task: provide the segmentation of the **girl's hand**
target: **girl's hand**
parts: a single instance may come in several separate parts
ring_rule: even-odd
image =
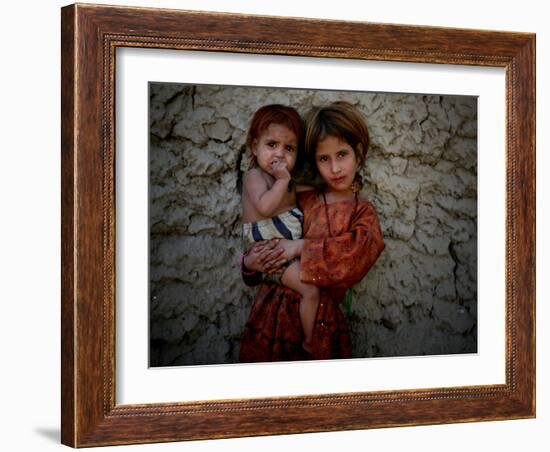
[[[280,247],[284,250],[281,256],[286,261],[290,261],[290,260],[300,256],[302,251],[304,242],[303,239],[297,240],[293,240],[281,239],[279,243],[279,247]]]
[[[250,270],[265,273],[270,273],[278,270],[285,261],[281,256],[285,250],[282,247],[278,246],[279,242],[278,238],[274,240],[259,242],[250,249],[244,259],[244,265]]]

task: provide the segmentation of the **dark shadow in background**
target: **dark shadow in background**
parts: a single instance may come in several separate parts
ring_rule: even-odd
[[[60,430],[61,429],[57,428],[39,427],[41,428],[35,428],[34,431],[39,435],[46,438],[47,439],[58,444],[62,443],[61,442],[60,434]]]

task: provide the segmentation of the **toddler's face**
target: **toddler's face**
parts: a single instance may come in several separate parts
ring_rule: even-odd
[[[270,124],[268,128],[256,139],[252,143],[252,151],[260,168],[269,174],[273,175],[273,165],[281,162],[286,164],[288,171],[292,170],[296,163],[298,148],[298,141],[294,132],[284,125],[276,124]]]

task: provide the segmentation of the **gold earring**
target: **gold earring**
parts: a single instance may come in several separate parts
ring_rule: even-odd
[[[361,175],[358,173],[357,172],[351,185],[351,189],[354,194],[359,192],[362,190],[363,186],[363,181]]]

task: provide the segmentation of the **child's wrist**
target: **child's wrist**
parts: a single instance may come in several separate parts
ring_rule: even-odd
[[[249,276],[258,273],[254,270],[252,270],[247,267],[246,262],[246,258],[247,258],[249,254],[248,252],[245,252],[241,254],[239,261],[238,261],[240,265],[239,266],[242,274]]]
[[[284,176],[279,178],[276,177],[276,182],[281,182],[285,184],[286,186],[290,183],[291,179],[290,177]]]

